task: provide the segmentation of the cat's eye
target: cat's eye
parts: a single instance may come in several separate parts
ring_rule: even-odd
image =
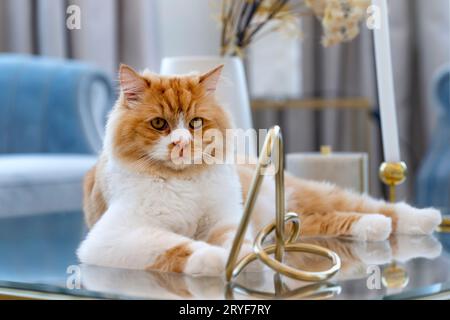
[[[159,118],[155,118],[150,121],[151,126],[155,129],[160,131],[165,130],[168,126],[168,124],[166,120],[158,117]]]
[[[202,127],[203,125],[203,120],[202,118],[196,117],[197,118],[192,119],[189,124],[190,128],[196,130],[194,129],[198,129]]]

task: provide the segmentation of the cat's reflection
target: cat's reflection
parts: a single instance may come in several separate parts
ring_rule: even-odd
[[[350,239],[332,238],[310,238],[302,239],[300,242],[319,245],[334,251],[340,256],[342,265],[340,272],[332,279],[341,280],[355,279],[363,277],[367,277],[367,267],[373,265],[383,265],[395,261],[403,263],[415,258],[420,258],[435,259],[441,255],[442,247],[441,243],[432,236],[408,236],[396,235],[385,241],[377,242],[371,242],[355,241]],[[286,257],[286,261],[291,265],[298,268],[311,271],[323,270],[329,267],[329,261],[321,257],[308,254],[291,254]]]
[[[215,277],[191,277],[186,275],[174,273],[151,272],[136,270],[121,269],[82,265],[82,269],[81,276],[83,288],[94,291],[118,295],[125,297],[134,298],[171,299],[223,299],[223,295],[225,283],[221,278]]]
[[[280,298],[291,299],[306,298],[317,299],[328,298],[340,293],[340,287],[332,284],[324,283],[298,283],[295,288],[291,289],[292,285],[280,284],[284,287],[276,293],[274,287],[275,283],[273,272],[255,272],[245,273],[240,277],[238,282],[231,287],[227,285],[223,279],[218,277],[194,277],[172,273],[150,272],[135,270],[116,269],[82,265],[82,277],[83,289],[115,295],[126,298],[175,299],[207,299],[211,300],[218,299],[265,299]]]
[[[192,277],[180,274],[106,268],[91,266],[82,266],[82,279],[83,287],[90,290],[122,295],[126,297],[170,299],[220,299],[227,298],[226,283],[222,278],[212,277]],[[332,281],[340,281],[367,277],[367,266],[372,265],[382,265],[397,261],[403,263],[418,257],[433,259],[441,255],[442,248],[441,243],[431,236],[416,237],[406,236],[396,236],[384,242],[360,242],[347,239],[331,238],[316,238],[302,239],[301,242],[319,245],[334,251],[341,257],[342,268]],[[263,272],[245,272],[238,279],[239,286],[262,292],[274,292],[274,273],[267,270]],[[308,254],[296,253],[287,253],[285,262],[292,266],[303,270],[314,271],[323,270],[329,268],[329,262],[324,258]],[[294,291],[312,284],[285,278],[285,293],[290,290]],[[340,292],[337,287],[325,288],[336,295]],[[239,293],[232,297],[245,298],[253,298],[250,296],[243,296]],[[310,297],[314,297],[313,291]]]

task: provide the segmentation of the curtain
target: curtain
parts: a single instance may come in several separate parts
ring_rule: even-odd
[[[219,31],[216,21],[212,18],[215,1],[207,0],[57,0],[0,0],[0,51],[29,53],[91,61],[114,77],[120,62],[127,63],[138,69],[148,68],[158,71],[161,57],[179,55],[209,55],[218,53]],[[434,72],[440,66],[450,60],[450,0],[393,0],[389,2],[395,85],[402,154],[410,169],[409,181],[402,189],[401,197],[412,201],[415,173],[427,148],[437,116],[429,91]],[[360,36],[352,42],[331,48],[323,48],[320,44],[321,26],[312,18],[302,18],[303,39],[292,41],[270,40],[264,58],[267,62],[284,60],[284,64],[274,64],[264,71],[265,76],[277,79],[283,74],[281,83],[287,82],[280,90],[280,97],[327,97],[364,96],[373,101],[373,111],[377,110],[377,100],[372,39],[372,33],[363,26]],[[255,128],[265,128],[276,123],[282,123],[288,152],[317,151],[321,144],[329,144],[337,151],[362,151],[361,130],[367,130],[367,125],[359,120],[352,111],[335,111],[284,110],[279,112],[263,111],[254,114]],[[373,121],[369,127],[370,133],[371,194],[380,195],[381,187],[376,175],[378,166],[383,159],[377,122]],[[67,17],[66,8],[72,4],[78,5],[81,10],[81,30],[68,30],[65,26]],[[249,66],[249,82],[255,96],[264,91],[252,78],[252,69],[264,67],[250,50],[246,60]]]
[[[115,73],[120,62],[129,63],[139,70],[148,67],[158,69],[160,57],[157,48],[157,25],[155,1],[141,0],[125,1],[119,0],[0,0],[0,51],[27,53],[85,60],[94,63],[111,75]],[[70,16],[66,11],[70,5],[77,5],[81,11],[81,29],[69,30],[66,26],[66,19]]]

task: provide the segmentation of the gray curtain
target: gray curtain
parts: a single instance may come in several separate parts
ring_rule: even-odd
[[[211,13],[211,0],[202,0],[0,0],[0,51],[31,53],[51,56],[81,59],[95,63],[114,76],[119,62],[128,63],[139,69],[147,67],[158,71],[161,57],[175,55],[217,54],[219,31]],[[450,60],[450,0],[445,0],[389,0],[395,84],[402,154],[410,169],[408,182],[402,189],[401,197],[412,200],[415,173],[427,148],[437,116],[429,92],[433,74],[438,67]],[[302,22],[304,37],[300,44],[299,64],[287,70],[301,74],[299,93],[303,96],[327,97],[364,96],[371,100],[376,111],[377,103],[372,38],[371,32],[364,27],[360,36],[353,42],[326,49],[319,44],[321,31],[317,22],[311,18],[304,18]],[[287,110],[282,112],[266,111],[255,113],[255,128],[266,128],[275,123],[283,123],[288,152],[316,151],[321,144],[328,144],[338,151],[363,151],[366,144],[360,130],[370,130],[371,194],[380,195],[381,189],[376,175],[378,166],[382,159],[379,134],[376,121],[368,126],[350,111],[332,111]],[[82,24],[81,30],[69,30],[65,27],[66,9],[71,4],[80,5]]]
[[[119,62],[128,63],[139,69],[147,67],[158,69],[160,57],[157,48],[157,21],[155,11],[155,1],[141,0],[125,1],[119,0],[0,0],[0,51],[40,54],[48,56],[80,59],[92,62],[111,74],[115,74]],[[67,9],[71,4],[80,6],[81,12],[81,30],[70,30],[66,27]]]

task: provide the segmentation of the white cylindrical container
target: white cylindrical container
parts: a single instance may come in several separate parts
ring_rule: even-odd
[[[362,193],[368,193],[368,158],[366,153],[333,153],[328,154],[316,153],[295,153],[287,154],[286,161],[286,167],[288,172],[300,178],[319,181],[325,181],[333,183],[341,187]]]
[[[221,64],[224,64],[221,81],[220,81],[216,92],[217,98],[221,105],[228,110],[232,117],[235,128],[247,130],[253,128],[249,97],[244,69],[243,64],[241,59],[236,57],[195,56],[187,57],[169,57],[162,60],[160,73],[163,75],[168,75],[187,74],[193,72],[203,73],[208,71]],[[253,134],[249,134],[247,139],[249,140],[249,154],[254,157],[257,153],[256,138],[256,132]]]

